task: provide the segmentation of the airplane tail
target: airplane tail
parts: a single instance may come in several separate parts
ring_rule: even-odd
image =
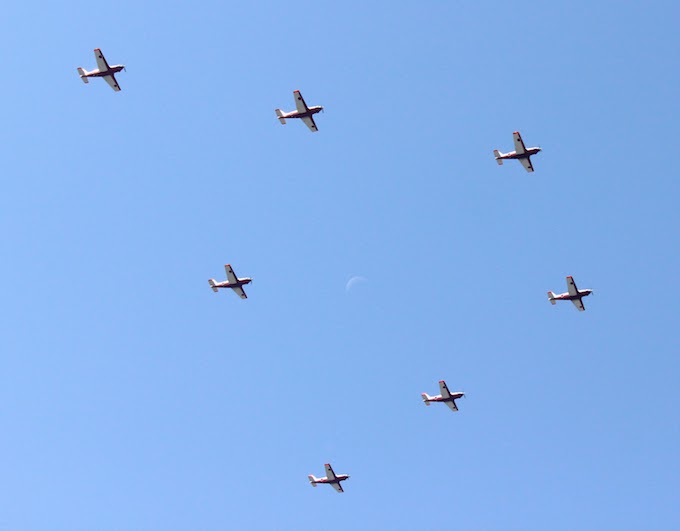
[[[216,283],[214,279],[209,279],[209,281],[208,281],[213,291],[217,293],[218,292],[218,288],[216,287]]]
[[[286,122],[284,114],[281,109],[275,109],[275,111],[280,122],[284,125],[286,124]]]
[[[421,393],[422,398],[426,406],[429,406],[430,404],[429,400],[432,398],[426,393]]]
[[[548,297],[549,300],[552,305],[554,305],[556,304],[555,295],[552,291],[548,291],[547,293]]]
[[[494,150],[494,155],[498,165],[503,165],[503,159],[501,158],[502,154],[498,149]]]
[[[308,475],[308,478],[312,486],[315,487],[317,486],[317,478],[313,475]]]
[[[82,67],[78,67],[77,69],[81,79],[82,79],[85,84],[89,83],[89,81],[87,77],[86,76],[86,72]]]

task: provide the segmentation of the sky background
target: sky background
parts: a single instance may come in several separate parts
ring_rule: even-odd
[[[0,530],[391,529],[537,530],[680,529],[678,276],[678,152],[678,2],[309,2],[14,2],[3,7],[0,130],[3,187],[0,199],[3,293],[0,320]],[[309,105],[324,105],[315,135],[296,120],[280,126],[273,109],[292,110],[294,89],[300,89]],[[93,49],[100,46],[110,64],[124,63],[116,94],[99,78],[82,85],[75,67],[95,68]],[[530,175],[515,160],[497,167],[491,150],[512,151],[512,131],[519,130],[528,146],[542,146]],[[207,279],[224,280],[224,264],[253,279],[245,302],[230,292],[212,293]],[[594,291],[581,314],[568,302],[550,306],[545,291],[566,292],[565,276]],[[424,408],[419,393],[438,394],[439,379],[466,393],[455,415],[442,404]],[[326,461],[350,477],[341,496],[325,485],[312,490],[306,474],[323,475]],[[354,275],[367,279],[345,288]]]

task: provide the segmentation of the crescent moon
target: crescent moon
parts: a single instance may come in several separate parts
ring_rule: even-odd
[[[346,292],[349,292],[355,285],[367,282],[369,280],[368,279],[362,276],[352,276],[346,284]]]

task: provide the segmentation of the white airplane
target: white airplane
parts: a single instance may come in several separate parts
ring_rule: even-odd
[[[276,114],[280,122],[285,125],[287,118],[299,118],[307,125],[312,132],[318,131],[318,129],[313,118],[313,115],[323,110],[323,106],[318,106],[308,107],[305,102],[299,90],[294,90],[294,95],[297,111],[285,112],[280,109],[275,109]]]
[[[431,402],[443,402],[454,412],[458,411],[458,407],[454,401],[464,396],[464,392],[457,392],[451,393],[448,388],[445,381],[441,380],[439,384],[441,395],[431,396],[426,393],[421,393],[422,398],[426,406],[429,406]]]
[[[552,305],[555,305],[557,300],[571,300],[578,309],[580,311],[586,311],[582,299],[582,298],[591,294],[594,290],[590,289],[579,290],[576,285],[572,276],[567,276],[566,279],[568,289],[568,293],[556,294],[551,291],[548,292],[548,298]]]
[[[518,159],[528,172],[533,172],[534,170],[529,156],[536,154],[541,151],[541,147],[526,148],[519,132],[514,132],[513,137],[516,150],[508,153],[502,153],[498,150],[494,150],[495,159],[499,165],[503,165],[503,160],[508,159]]]
[[[308,475],[308,478],[312,486],[315,487],[320,483],[323,484],[329,484],[337,491],[341,493],[344,492],[340,482],[346,480],[351,476],[344,474],[336,475],[333,470],[330,464],[324,464],[327,476],[322,478],[317,478],[313,475]]]
[[[103,77],[106,82],[112,87],[115,92],[120,91],[121,89],[117,82],[114,74],[126,69],[124,65],[117,65],[109,66],[100,49],[98,47],[94,52],[98,68],[91,71],[84,70],[81,66],[77,68],[79,74],[84,83],[89,83],[88,77]]]
[[[209,279],[209,284],[214,292],[218,292],[218,288],[230,288],[243,299],[248,298],[242,286],[252,283],[252,279],[247,277],[243,278],[238,278],[234,272],[230,264],[226,264],[225,268],[227,276],[227,281],[221,282],[217,282],[213,279]]]

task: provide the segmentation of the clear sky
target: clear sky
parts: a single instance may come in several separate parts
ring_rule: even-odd
[[[252,529],[671,530],[680,528],[678,270],[679,16],[678,2],[458,2],[156,2],[67,1],[7,3],[0,19],[2,192],[0,196],[3,295],[0,317],[0,530],[141,530]],[[296,120],[280,126],[273,109],[292,110],[292,90],[301,89],[309,105],[325,105],[315,135]],[[128,69],[117,76],[123,92],[115,93],[100,79],[81,84],[75,67],[95,68],[94,47]],[[497,167],[491,150],[511,151],[513,130],[542,149],[530,175],[515,160]],[[246,300],[209,289],[207,278],[224,279],[224,263],[253,278]],[[594,290],[581,314],[568,302],[550,306],[546,291],[566,292],[565,275]],[[437,394],[438,379],[467,394],[456,415],[442,405],[424,407],[419,393]],[[325,485],[312,490],[306,474],[322,475],[326,461],[350,477],[341,496]],[[345,288],[354,275],[367,279]]]

